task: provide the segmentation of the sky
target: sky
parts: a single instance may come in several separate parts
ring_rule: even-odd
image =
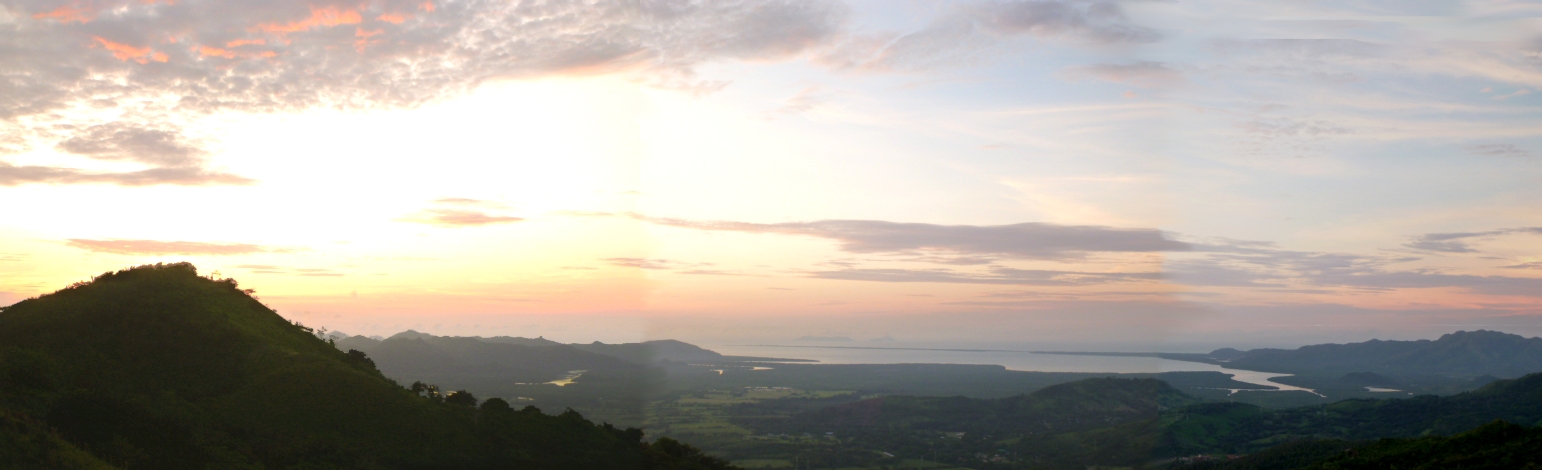
[[[905,341],[1184,349],[1206,344],[1245,347],[1433,337],[1460,329],[1542,333],[1542,1],[1006,0],[990,1],[856,0],[408,1],[0,0],[0,306],[47,293],[105,272],[149,263],[191,261],[209,276],[235,279],[288,319],[352,334],[388,335],[407,329],[445,335],[540,336],[574,342],[675,338],[707,344],[784,343],[808,336]]]

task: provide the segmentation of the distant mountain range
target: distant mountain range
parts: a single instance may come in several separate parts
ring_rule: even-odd
[[[560,379],[580,370],[600,374],[612,373],[631,374],[640,373],[644,367],[666,363],[691,364],[727,364],[760,361],[795,362],[815,362],[793,359],[728,356],[677,340],[659,340],[636,343],[607,344],[601,342],[565,344],[545,339],[502,336],[492,337],[457,337],[437,336],[409,330],[381,340],[362,336],[351,336],[334,340],[339,350],[359,350],[372,358],[383,373],[398,380],[455,383],[470,380],[515,383],[541,383]]]
[[[1240,369],[1294,374],[1370,372],[1386,375],[1451,375],[1467,377],[1491,375],[1503,378],[1511,378],[1542,371],[1542,338],[1528,338],[1518,335],[1486,330],[1448,333],[1435,340],[1395,341],[1373,340],[1361,343],[1312,345],[1294,349],[1256,349],[1245,351],[1221,348],[1203,357],[1206,361]]]
[[[1247,350],[1224,348],[1205,353],[1138,353],[1035,351],[1044,354],[1159,357],[1169,359],[1216,364],[1236,369],[1320,376],[1360,373],[1372,373],[1390,376],[1450,376],[1468,378],[1491,376],[1498,378],[1511,378],[1542,371],[1542,338],[1530,338],[1496,331],[1478,330],[1449,333],[1435,340],[1393,341],[1372,340],[1360,343],[1311,345],[1293,349],[1268,348]]]

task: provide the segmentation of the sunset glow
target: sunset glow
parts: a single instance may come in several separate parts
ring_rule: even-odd
[[[409,327],[438,334],[545,336],[573,342],[667,338],[707,342],[770,341],[815,334],[928,341],[1203,341],[1223,336],[1280,345],[1333,336],[1423,337],[1465,327],[1542,335],[1542,6],[1512,2],[1015,2],[685,2],[676,10],[624,2],[527,5],[516,2],[236,3],[180,0],[174,3],[23,2],[0,5],[0,21],[31,40],[8,51],[0,161],[0,306],[49,292],[103,272],[146,263],[186,261],[239,282],[289,319],[351,333],[388,335]]]

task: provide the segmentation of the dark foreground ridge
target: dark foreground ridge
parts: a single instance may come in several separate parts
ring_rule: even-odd
[[[191,263],[137,266],[0,309],[0,468],[245,469],[461,469],[506,468],[595,469],[723,469],[731,466],[672,439],[646,443],[641,431],[596,425],[572,410],[552,417],[532,407],[517,411],[498,398],[478,404],[469,394],[449,399],[423,396],[384,377],[363,354],[340,351],[305,327],[289,322],[239,288],[235,280],[200,277]]]

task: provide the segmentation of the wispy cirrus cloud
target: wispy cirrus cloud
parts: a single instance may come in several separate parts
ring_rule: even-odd
[[[68,239],[65,245],[94,252],[128,255],[167,255],[171,254],[188,255],[237,255],[261,253],[282,253],[296,251],[292,249],[268,247],[254,244],[234,243],[209,243],[203,242],[115,239]]]
[[[1446,253],[1474,253],[1480,251],[1471,247],[1470,242],[1474,240],[1514,234],[1523,234],[1542,235],[1542,227],[1519,227],[1477,232],[1430,233],[1419,236],[1404,245],[1404,247],[1420,251]]]

